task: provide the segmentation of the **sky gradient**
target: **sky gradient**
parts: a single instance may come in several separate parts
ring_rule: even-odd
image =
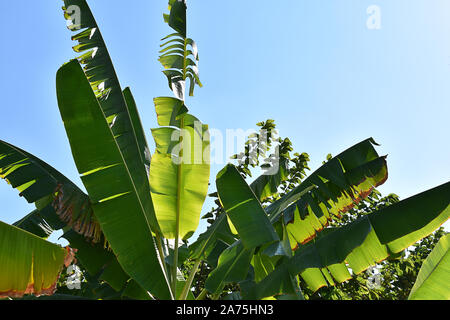
[[[389,180],[378,189],[384,194],[395,193],[402,199],[449,181],[450,150],[449,145],[450,89],[450,3],[445,0],[394,0],[351,0],[319,1],[315,0],[249,1],[188,0],[188,35],[198,44],[200,76],[204,86],[186,103],[192,113],[211,127],[219,130],[256,128],[255,123],[271,118],[275,120],[281,136],[291,138],[295,151],[309,153],[311,160],[310,167],[314,171],[329,153],[335,155],[361,140],[372,137],[382,145],[376,149],[379,153],[388,155]],[[0,12],[0,32],[2,43],[0,54],[0,86],[2,90],[0,138],[38,156],[62,172],[84,189],[75,167],[56,103],[55,74],[60,65],[76,56],[61,10],[62,1],[9,1]],[[152,98],[171,95],[161,66],[157,61],[160,39],[172,31],[163,22],[162,15],[167,9],[167,0],[93,0],[89,3],[103,34],[123,88],[130,86],[136,100],[149,143],[153,147],[150,129],[157,126]],[[17,196],[17,192],[5,183],[0,183],[1,220],[11,224],[34,208]],[[373,30],[366,28],[369,5],[378,5],[381,11],[381,29]],[[224,164],[211,166],[211,191],[214,191],[214,177]],[[204,213],[212,207],[211,201],[206,201]]]

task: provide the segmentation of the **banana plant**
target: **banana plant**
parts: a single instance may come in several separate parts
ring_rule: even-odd
[[[223,212],[200,237],[192,252],[192,257],[200,257],[198,248],[203,248],[206,260],[208,253],[214,250],[224,237],[214,237],[212,232],[227,222],[225,215],[231,219],[237,232],[237,242],[222,247],[222,252],[216,260],[217,266],[210,274],[205,285],[207,291],[217,298],[225,285],[231,282],[239,283],[241,292],[236,295],[248,299],[277,298],[303,298],[299,286],[299,275],[313,291],[325,286],[346,281],[351,277],[351,272],[358,274],[380,261],[397,254],[412,244],[431,233],[450,218],[449,200],[450,182],[410,198],[339,228],[327,227],[329,221],[340,218],[379,185],[387,180],[386,157],[378,155],[374,147],[377,143],[371,138],[361,142],[332,158],[291,191],[264,209],[278,237],[256,247],[245,239],[252,236],[251,226],[234,221],[235,217],[242,219],[257,218],[255,209],[249,206],[259,199],[256,193],[249,197],[251,188],[237,173],[237,169],[232,165],[225,167],[217,176],[216,183],[220,202]],[[252,221],[251,225],[259,224],[259,229],[264,230],[266,217],[261,216],[260,222]],[[247,189],[248,199],[235,202],[243,192]],[[239,185],[239,195],[235,194],[229,185]],[[238,269],[229,268],[238,265]],[[265,235],[272,233],[266,230]]]
[[[313,291],[325,286],[346,281],[351,278],[351,272],[358,274],[379,262],[398,253],[433,232],[450,217],[450,207],[448,197],[450,190],[450,183],[444,184],[368,215],[340,228],[325,228],[327,220],[338,218],[367,194],[369,190],[385,180],[387,172],[384,163],[375,165],[371,157],[367,157],[367,151],[371,150],[372,156],[379,159],[371,148],[361,148],[372,142],[371,138],[335,157],[342,167],[344,175],[338,180],[338,171],[325,170],[334,163],[328,162],[292,191],[265,209],[268,216],[259,221],[260,225],[268,217],[272,223],[273,231],[277,232],[279,239],[265,242],[256,247],[244,240],[252,234],[248,226],[233,222],[240,239],[225,249],[218,259],[218,266],[209,276],[206,282],[206,289],[216,295],[220,293],[224,285],[230,282],[240,282],[241,296],[246,299],[301,297],[301,290],[298,286],[300,275]],[[236,167],[229,165],[219,173],[216,181],[219,198],[226,214],[230,216],[240,216],[240,220],[251,215],[255,217],[254,210],[249,209],[247,204],[257,200],[256,195],[237,205],[233,205],[233,192],[226,187],[228,183],[239,184],[244,189],[251,190],[244,180],[238,177]],[[224,276],[223,269],[231,265],[240,265],[240,270]],[[342,189],[331,187],[336,180],[349,187]],[[318,177],[324,184],[309,184]],[[321,190],[334,190],[327,198]],[[324,176],[332,171],[334,176]],[[360,157],[363,149],[366,156]],[[315,191],[320,196],[312,197]],[[355,172],[360,172],[357,180]],[[355,169],[362,166],[365,170]],[[248,272],[241,272],[244,267]],[[348,202],[347,196],[353,202]]]
[[[13,184],[29,202],[35,202],[37,209],[16,224],[46,238],[53,230],[64,229],[64,236],[74,248],[78,249],[77,255],[88,272],[98,280],[104,282],[127,297],[142,296],[169,299],[175,297],[169,285],[161,231],[152,202],[149,182],[150,154],[134,100],[128,87],[122,91],[100,31],[85,0],[64,1],[64,17],[69,20],[69,29],[77,33],[71,38],[79,43],[73,47],[80,56],[66,64],[58,70],[56,83],[59,108],[67,133],[76,165],[89,195],[82,192],[64,176],[40,160],[21,150],[15,152],[22,154],[11,156],[11,150],[5,150],[6,162],[3,177],[8,176],[8,181],[19,180]],[[74,17],[74,10],[80,13]],[[4,143],[4,147],[14,148]],[[85,114],[93,115],[86,119]]]
[[[226,283],[238,283],[241,290],[233,296],[249,299],[303,299],[299,276],[313,289],[347,280],[352,272],[359,273],[379,261],[397,253],[430,233],[450,217],[449,199],[450,183],[429,190],[339,228],[328,227],[329,220],[339,219],[388,179],[386,157],[377,155],[374,139],[364,140],[333,158],[269,206],[262,206],[261,201],[276,194],[285,176],[287,162],[283,162],[275,178],[259,177],[249,186],[234,165],[227,165],[215,178],[221,214],[193,244],[188,241],[197,228],[209,181],[209,128],[188,112],[185,102],[186,81],[190,80],[189,95],[193,96],[195,85],[201,86],[198,74],[198,51],[195,42],[186,35],[186,1],[169,0],[169,12],[163,18],[175,32],[163,39],[160,60],[175,97],[155,97],[154,102],[159,127],[151,130],[156,146],[152,157],[134,98],[129,87],[122,90],[100,30],[85,0],[64,0],[64,15],[77,43],[73,49],[81,55],[65,64],[56,73],[56,89],[58,105],[76,166],[87,192],[83,192],[65,176],[39,158],[6,142],[0,141],[0,176],[37,208],[11,226],[0,222],[0,297],[18,298],[25,294],[46,295],[55,293],[58,275],[74,256],[87,273],[91,291],[86,293],[88,298],[187,299],[219,298]],[[195,298],[190,289],[198,268],[204,262],[214,268],[207,280],[203,292]],[[63,237],[69,241],[70,248],[64,249],[45,240],[55,230],[63,230]],[[186,279],[178,268],[186,257],[195,263]]]

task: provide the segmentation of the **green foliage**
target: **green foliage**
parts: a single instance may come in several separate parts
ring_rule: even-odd
[[[436,245],[433,244],[434,248],[423,262],[418,274],[414,285],[408,297],[411,300],[450,300],[450,293],[448,286],[450,279],[450,235],[447,233],[441,237]]]
[[[407,261],[399,258],[405,255],[401,252],[396,254],[392,254],[389,258],[369,270],[375,270],[377,276],[387,270],[389,276],[383,278],[385,282],[382,290],[376,289],[371,281],[378,279],[367,271],[358,275],[353,274],[348,281],[343,283],[335,282],[333,286],[325,286],[315,292],[308,288],[308,286],[303,277],[299,277],[300,282],[300,286],[303,290],[305,298],[312,299],[387,299],[389,295],[391,299],[404,299],[408,294],[408,290],[403,290],[397,283],[405,280],[398,277],[404,273],[394,272],[398,269],[406,269],[411,273],[417,273],[422,261],[422,259],[414,263],[414,268],[406,267],[411,259],[417,256],[416,252],[412,252]],[[374,188],[371,193],[339,219],[331,220],[328,226],[336,228],[345,226],[369,214],[380,210],[399,202],[398,195],[392,194],[384,197]],[[251,165],[245,155],[250,153],[250,149],[246,149],[246,153],[242,153],[233,157],[234,158],[240,160],[239,165],[235,167],[241,172],[242,176],[247,177],[252,175],[247,171],[257,167]],[[205,280],[213,268],[207,264],[201,271],[197,278],[198,291],[200,292],[204,285]],[[220,205],[205,216],[211,224],[217,223],[217,219],[211,219],[214,217],[220,217],[223,211]],[[286,179],[285,184],[292,185],[291,190],[297,186],[299,181],[294,174]],[[415,246],[422,244],[426,247],[428,241],[435,236],[431,235],[420,242]],[[222,291],[221,296],[224,297],[231,291],[227,288]],[[275,126],[273,122],[269,122],[271,126],[270,129],[275,131]],[[241,287],[234,287],[233,292],[240,291]],[[258,138],[256,136],[250,136],[249,140]],[[266,204],[275,201],[269,198]],[[247,143],[246,146],[253,145],[257,145],[254,143]],[[327,160],[332,159],[331,155],[327,155]],[[303,164],[302,168],[307,167],[307,162]],[[434,235],[438,238],[440,230]],[[400,264],[402,267],[398,266],[394,269],[395,264]],[[394,282],[394,278],[400,278]],[[411,251],[408,248],[406,252]],[[260,156],[264,153],[260,152]],[[244,285],[243,281],[240,285]]]
[[[118,299],[317,299],[406,298],[416,275],[418,279],[413,291],[429,292],[430,288],[438,288],[445,297],[447,289],[436,283],[445,268],[434,268],[447,254],[447,242],[440,241],[417,275],[417,270],[442,234],[441,230],[427,237],[450,217],[449,197],[450,182],[401,201],[394,194],[382,198],[375,188],[385,182],[388,175],[386,157],[377,154],[375,141],[371,138],[361,141],[334,157],[328,155],[323,165],[307,176],[309,157],[306,153],[294,153],[289,138],[279,138],[273,119],[258,123],[259,131],[249,136],[243,152],[233,156],[238,165],[229,164],[216,175],[216,207],[204,216],[211,225],[192,243],[187,243],[197,227],[209,180],[208,127],[189,113],[184,101],[186,81],[190,80],[189,94],[193,95],[195,84],[202,86],[198,76],[198,53],[196,43],[187,36],[186,1],[169,0],[169,12],[163,19],[175,32],[164,38],[159,58],[175,97],[159,97],[154,99],[159,128],[151,130],[157,146],[152,160],[135,101],[129,88],[122,90],[98,26],[85,0],[64,0],[64,17],[70,21],[68,29],[78,32],[71,38],[79,43],[73,49],[82,55],[58,69],[56,80],[58,104],[76,165],[87,194],[46,163],[26,152],[0,140],[0,176],[9,182],[27,201],[36,205],[35,210],[11,226],[1,223],[0,262],[3,272],[0,278],[0,295],[20,296],[26,293],[53,293],[64,255],[64,250],[43,240],[54,230],[61,229],[72,247],[77,249],[76,254],[84,279],[77,291],[64,287],[67,274],[59,280],[59,298]],[[70,14],[73,4],[82,12],[79,21]],[[363,273],[376,264],[375,274]],[[253,171],[264,173],[253,179]],[[415,249],[406,249],[415,243]]]
[[[353,275],[351,279],[343,283],[330,287],[324,287],[315,292],[308,289],[303,290],[306,298],[313,300],[318,300],[322,299],[329,300],[405,300],[407,299],[416,280],[421,266],[438,242],[441,237],[447,233],[441,228],[435,232],[402,252],[396,257],[383,261],[365,272],[358,275]]]

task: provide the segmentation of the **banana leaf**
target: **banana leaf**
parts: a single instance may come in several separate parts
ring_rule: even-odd
[[[46,195],[35,201],[36,209],[12,225],[46,239],[53,231],[62,229],[66,230],[62,237],[69,241],[71,248],[77,249],[76,256],[78,260],[82,260],[87,271],[94,277],[101,269],[106,270],[113,260],[117,265],[117,260],[109,250],[103,246],[104,239],[98,223],[94,216],[88,196],[73,183],[55,169],[38,158],[8,143],[1,141],[0,148],[2,155],[0,162],[3,178],[13,186],[27,191],[19,186],[25,181],[35,181],[34,185],[38,186],[34,192],[23,193],[26,199],[32,201],[40,196],[35,197],[36,192]],[[104,275],[102,280],[107,281],[109,285],[114,283],[116,279],[121,279],[125,276],[130,279],[123,270],[117,270],[112,276],[110,271],[108,277]],[[98,268],[94,268],[87,262],[100,259]],[[123,288],[115,286],[118,292]],[[106,255],[109,259],[102,259]]]
[[[161,46],[159,61],[165,69],[163,73],[167,76],[169,87],[178,99],[184,100],[185,94],[186,80],[190,79],[189,95],[193,97],[195,86],[203,87],[199,77],[198,64],[199,59],[198,54],[198,49],[196,44],[192,39],[187,37],[186,32],[186,11],[187,9],[185,1],[171,1],[169,3],[169,14],[164,14],[164,20],[175,32],[163,38]]]
[[[371,266],[401,251],[430,234],[450,218],[450,208],[448,196],[450,189],[450,183],[446,183],[365,216],[351,223],[340,228],[330,228],[325,231],[314,241],[299,248],[291,259],[287,260],[286,265],[291,275],[299,274],[313,291],[317,290],[321,287],[345,281],[352,277],[349,268],[357,275]],[[249,289],[244,298],[258,299],[281,293],[276,284],[279,272],[277,267],[272,273]]]
[[[145,289],[160,299],[170,299],[171,295],[166,277],[156,250],[152,234],[151,224],[152,216],[147,207],[149,202],[140,197],[149,185],[136,184],[129,167],[130,163],[125,160],[124,154],[128,149],[120,148],[117,139],[129,139],[126,133],[117,137],[106,120],[106,116],[101,108],[81,67],[77,60],[73,60],[59,69],[57,75],[57,94],[59,107],[69,140],[76,165],[91,200],[94,213],[99,222],[105,236],[124,271],[140,284]],[[146,172],[141,171],[147,181]],[[148,193],[145,199],[151,198]]]
[[[27,231],[44,239],[48,237],[54,231],[52,228],[40,213],[39,210],[36,209],[18,221],[12,224],[15,226],[23,230]]]
[[[231,232],[230,228],[226,222],[226,215],[223,213],[209,226],[205,232],[199,235],[196,241],[189,246],[189,257],[194,260],[201,259],[205,259],[211,252],[215,248],[218,241],[230,245],[236,241],[236,239]]]
[[[272,222],[279,221],[282,215],[282,220],[288,227],[288,231],[290,235],[292,248],[297,248],[299,244],[304,244],[311,240],[328,225],[329,221],[342,218],[342,215],[351,209],[367,196],[378,186],[385,182],[388,174],[385,156],[379,156],[374,148],[375,142],[371,137],[355,145],[328,161],[303,181],[300,185],[284,196],[267,207],[266,210]]]
[[[43,295],[52,295],[55,291],[58,278],[64,264],[67,266],[71,263],[71,256],[68,251],[58,245],[49,242],[37,236],[13,226],[0,222],[0,298],[10,297],[13,298],[19,298],[26,294]]]
[[[229,218],[236,229],[243,244],[246,249],[251,249],[268,242],[278,241],[279,237],[276,233],[265,212],[255,195],[237,170],[234,165],[229,164],[217,174],[216,181],[217,190],[220,201]]]
[[[127,90],[123,93],[106,46],[98,26],[86,1],[82,0],[64,0],[64,17],[71,22],[69,29],[78,33],[71,38],[79,43],[72,49],[83,54],[78,59],[93,91],[106,120],[109,125],[113,134],[113,138],[117,144],[122,154],[133,183],[137,188],[137,192],[153,232],[159,232],[159,226],[155,216],[149,189],[147,168],[149,163],[148,148],[145,144],[144,135],[141,127],[137,110]],[[79,15],[74,14],[71,9],[74,5],[79,11]]]
[[[450,282],[450,234],[445,234],[439,241],[433,250],[424,261],[420,270],[419,271],[417,278],[408,298],[410,300],[450,300],[450,290],[449,286]]]
[[[156,144],[156,151],[153,156],[150,168],[150,177],[151,193],[155,207],[156,214],[164,237],[168,239],[174,239],[178,237],[186,240],[193,234],[198,227],[201,211],[208,189],[210,169],[209,156],[209,138],[208,127],[186,112],[187,110],[182,101],[174,98],[155,98],[158,125],[165,126],[151,130]]]

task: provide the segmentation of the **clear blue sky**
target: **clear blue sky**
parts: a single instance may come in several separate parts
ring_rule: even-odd
[[[377,149],[382,154],[388,154],[389,180],[379,189],[385,194],[393,192],[404,198],[446,182],[450,176],[450,122],[450,2],[446,0],[343,0],[327,1],[307,0],[254,1],[232,0],[188,0],[188,35],[198,43],[200,58],[200,76],[205,86],[186,102],[191,111],[204,122],[217,129],[254,128],[256,122],[270,118],[275,120],[282,136],[289,136],[297,151],[310,153],[312,169],[316,169],[328,153],[335,154],[368,137],[374,137],[382,146]],[[57,107],[55,89],[55,74],[60,65],[74,57],[70,32],[66,28],[61,9],[62,1],[3,1],[0,16],[0,31],[2,47],[0,54],[1,121],[0,138],[18,146],[42,158],[81,186]],[[102,31],[123,87],[130,86],[134,93],[148,138],[152,144],[150,128],[157,126],[152,101],[153,97],[171,95],[157,59],[160,38],[172,32],[161,18],[167,7],[167,0],[90,0],[90,4]],[[0,183],[1,220],[12,223],[34,208],[5,183]],[[368,5],[378,5],[381,10],[381,30],[369,30],[366,25]],[[211,175],[213,179],[221,166],[213,166]],[[212,207],[209,201],[203,210]]]

